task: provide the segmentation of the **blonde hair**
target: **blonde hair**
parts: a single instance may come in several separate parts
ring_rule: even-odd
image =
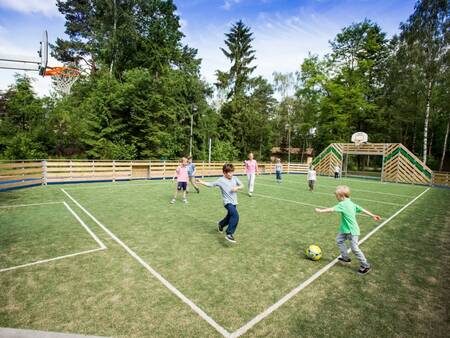
[[[344,185],[339,185],[341,186],[337,186],[336,189],[335,193],[336,197],[338,200],[342,200],[345,198],[349,198],[351,193],[349,187]]]

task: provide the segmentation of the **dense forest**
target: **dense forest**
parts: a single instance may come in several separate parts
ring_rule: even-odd
[[[0,159],[64,158],[115,159],[174,159],[189,152],[191,117],[193,121],[193,154],[196,159],[208,159],[208,140],[212,138],[212,160],[227,160],[241,158],[251,150],[258,159],[268,160],[273,147],[281,147],[314,148],[316,154],[331,142],[348,142],[355,131],[368,132],[370,142],[401,142],[425,161],[432,169],[439,169],[449,147],[450,99],[450,25],[448,0],[418,0],[412,15],[399,25],[399,34],[389,39],[378,24],[368,19],[347,25],[330,42],[330,53],[326,55],[309,55],[293,73],[274,73],[272,80],[255,75],[257,56],[252,46],[253,36],[251,28],[241,21],[236,22],[224,36],[222,52],[229,61],[229,68],[216,70],[216,83],[207,83],[200,75],[201,61],[194,46],[185,46],[175,5],[172,0],[57,0],[58,9],[65,17],[67,39],[58,38],[51,47],[52,55],[64,64],[79,67],[83,74],[66,97],[55,92],[49,97],[39,98],[33,91],[30,78],[18,74],[14,84],[0,95]]]

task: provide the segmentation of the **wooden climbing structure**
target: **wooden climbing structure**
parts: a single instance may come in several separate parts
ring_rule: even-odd
[[[399,143],[366,143],[358,145],[351,143],[333,143],[323,150],[318,156],[314,158],[313,163],[317,172],[323,175],[333,175],[336,166],[342,167],[344,157],[346,154],[357,155],[379,155],[383,157],[382,164],[381,180],[391,182],[413,183],[422,184],[432,184],[433,171],[403,145]]]

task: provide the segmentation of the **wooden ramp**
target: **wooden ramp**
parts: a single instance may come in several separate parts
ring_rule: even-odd
[[[399,143],[365,143],[358,146],[352,143],[332,143],[314,159],[313,162],[317,172],[324,175],[332,175],[336,166],[342,168],[343,160],[345,154],[362,155],[379,155],[383,157],[383,166],[381,176],[381,181],[423,184],[432,184],[433,171],[403,145]]]

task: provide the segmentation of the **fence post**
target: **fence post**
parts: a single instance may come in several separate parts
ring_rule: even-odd
[[[115,177],[116,176],[115,173],[115,161],[114,159],[112,163],[113,167],[112,170],[113,168],[113,182],[116,182]]]
[[[151,160],[149,160],[149,166],[148,175],[148,179],[151,179]]]
[[[69,177],[71,181],[72,179],[72,160],[70,160],[69,163]]]
[[[44,160],[42,162],[42,167],[43,181],[43,185],[47,185],[47,162],[48,161]]]
[[[163,166],[163,180],[167,179],[166,178],[166,174],[165,176],[166,172],[166,162],[164,159]]]

